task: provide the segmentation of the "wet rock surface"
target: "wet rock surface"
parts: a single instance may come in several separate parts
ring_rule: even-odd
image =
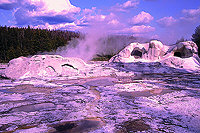
[[[150,129],[150,126],[146,124],[145,123],[145,122],[139,119],[137,119],[130,121],[126,121],[124,122],[120,125],[119,126],[116,132],[117,133],[131,132],[146,131]]]
[[[149,132],[173,132],[177,133],[184,132],[188,132],[195,133],[200,132],[200,88],[200,74],[190,72],[168,67],[164,67],[159,63],[144,63],[140,62],[134,63],[117,63],[110,64],[106,62],[91,62],[91,67],[86,67],[79,75],[75,76],[47,78],[28,78],[15,80],[0,78],[0,132],[13,132],[17,133],[22,132],[45,132],[54,133],[58,132],[69,133],[78,133],[82,132],[99,133],[105,132],[106,133]]]

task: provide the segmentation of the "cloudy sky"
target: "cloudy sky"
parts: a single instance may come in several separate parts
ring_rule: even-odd
[[[87,29],[92,27],[100,30],[104,30],[104,32],[119,34],[127,34],[136,36],[140,36],[159,39],[166,43],[172,43],[183,37],[189,40],[194,32],[195,28],[200,24],[200,0],[69,0],[4,0],[0,0],[0,25],[14,26],[23,27],[29,25],[36,28],[38,27],[42,28],[55,29],[64,29],[78,31],[83,31]]]

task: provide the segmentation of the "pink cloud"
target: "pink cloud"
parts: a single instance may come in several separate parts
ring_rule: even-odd
[[[0,9],[7,10],[11,10],[17,7],[20,1],[18,0],[1,0],[0,3]]]
[[[114,20],[110,20],[108,23],[108,24],[115,25],[119,25],[121,23],[116,19],[112,19]]]
[[[189,17],[193,17],[200,16],[200,8],[198,9],[191,9],[187,10],[185,9],[182,11],[185,15]]]
[[[174,25],[177,21],[178,20],[174,19],[171,15],[170,17],[164,17],[158,20],[157,21],[158,24],[163,27],[166,27]]]
[[[132,18],[130,21],[131,24],[145,24],[150,23],[150,20],[151,22],[154,18],[154,17],[150,15],[150,14],[143,11],[142,12]]]
[[[136,8],[139,3],[139,1],[137,0],[130,0],[126,1],[126,2],[121,4],[117,3],[113,8],[112,6],[112,10],[116,11],[120,11],[125,12],[129,9]]]
[[[140,25],[142,26],[134,26],[130,28],[126,28],[121,32],[130,33],[135,33],[133,34],[137,33],[135,34],[141,34],[155,31],[155,28],[150,26]]]

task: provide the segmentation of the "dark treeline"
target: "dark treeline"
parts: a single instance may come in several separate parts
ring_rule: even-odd
[[[56,50],[58,47],[62,46],[67,45],[70,40],[74,38],[78,38],[80,35],[80,33],[69,31],[52,30],[40,29],[33,29],[28,26],[28,28],[7,27],[5,25],[4,27],[0,26],[0,62],[7,62],[12,59],[15,58],[22,56],[27,56],[37,54],[37,53],[46,51],[48,52]]]

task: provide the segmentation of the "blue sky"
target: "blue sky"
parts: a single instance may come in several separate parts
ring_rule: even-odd
[[[194,32],[195,28],[200,24],[200,0],[69,0],[4,0],[0,0],[0,25],[5,26],[3,25],[12,26],[25,27],[29,25],[35,28],[62,29],[77,31],[85,31],[92,27],[97,29],[96,32],[105,32],[115,34],[127,34],[135,36],[140,36],[142,37],[159,39],[165,43],[174,43],[178,39],[183,37],[189,40]]]

